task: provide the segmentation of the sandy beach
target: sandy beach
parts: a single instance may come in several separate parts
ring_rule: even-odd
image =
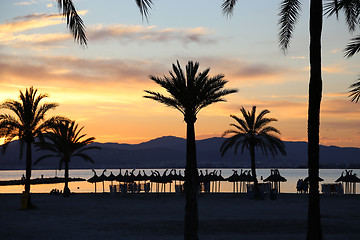
[[[108,194],[76,194],[67,199],[60,196],[51,196],[47,194],[32,194],[32,200],[38,209],[24,211],[20,209],[20,194],[0,194],[0,238],[4,240],[31,239],[43,240],[70,239],[80,240],[107,239],[183,239],[184,196],[173,194],[160,195],[152,194],[141,194],[124,196]],[[198,196],[199,210],[199,239],[259,239],[263,240],[278,239],[305,239],[306,233],[307,203],[307,196],[296,194],[280,194],[277,200],[248,200],[245,195],[236,195],[224,194],[203,194]],[[339,239],[343,240],[360,239],[360,195],[345,196],[321,196],[321,208],[324,239]]]

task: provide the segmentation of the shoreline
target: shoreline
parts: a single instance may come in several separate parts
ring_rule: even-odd
[[[185,196],[176,194],[129,194],[125,196],[116,194],[77,193],[68,198],[46,194],[35,193],[31,195],[32,201],[38,208],[33,210],[20,210],[20,200],[21,194],[0,194],[0,220],[2,224],[0,228],[0,236],[5,240],[35,239],[39,240],[52,238],[53,240],[66,238],[71,239],[135,239],[183,239],[183,227]],[[282,239],[305,239],[306,235],[307,203],[307,195],[291,193],[280,193],[277,200],[250,200],[243,194],[235,195],[231,193],[218,193],[214,194],[198,194],[199,222],[199,239],[259,239],[263,240]],[[321,196],[321,210],[324,239],[355,239],[359,239],[360,233],[360,211],[358,210],[360,199],[359,195]]]

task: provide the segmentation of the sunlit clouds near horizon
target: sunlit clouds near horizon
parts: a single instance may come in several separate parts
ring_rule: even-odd
[[[101,142],[138,143],[158,137],[170,135],[184,137],[186,132],[183,116],[177,111],[143,97],[145,90],[163,91],[147,76],[166,76],[178,59],[184,70],[188,60],[200,62],[200,71],[210,68],[210,76],[223,73],[228,81],[227,88],[238,88],[239,92],[226,97],[227,102],[220,102],[205,108],[199,113],[195,132],[198,139],[221,136],[232,121],[230,114],[241,116],[239,109],[243,106],[249,110],[255,104],[259,111],[263,109],[271,110],[269,116],[279,119],[274,125],[282,132],[281,139],[289,141],[307,141],[307,111],[309,70],[308,55],[308,31],[306,18],[299,22],[289,52],[285,56],[278,47],[277,13],[279,1],[244,2],[229,20],[221,14],[221,2],[204,0],[194,1],[156,0],[148,22],[142,19],[134,1],[107,1],[103,4],[93,0],[74,2],[86,26],[88,46],[83,47],[74,42],[63,18],[58,12],[55,0],[18,1],[3,0],[0,4],[1,13],[0,22],[0,101],[18,98],[19,91],[31,86],[50,96],[45,101],[59,103],[59,107],[48,114],[63,115],[75,120],[85,127],[84,132]],[[359,77],[359,56],[344,60],[342,50],[351,36],[346,30],[344,23],[335,19],[324,19],[323,50],[323,100],[321,108],[321,144],[343,146],[360,147],[360,104],[350,103],[347,92],[349,85]],[[253,20],[255,6],[264,6],[256,11],[257,20]]]

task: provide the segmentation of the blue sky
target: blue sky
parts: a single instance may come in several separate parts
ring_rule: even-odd
[[[32,85],[51,96],[48,101],[58,102],[60,106],[53,114],[65,115],[84,125],[88,134],[96,137],[100,142],[126,142],[135,143],[166,135],[185,137],[185,125],[180,113],[142,97],[144,89],[161,90],[147,78],[151,74],[161,76],[168,73],[172,64],[178,59],[184,67],[188,60],[200,61],[200,69],[211,68],[210,75],[224,73],[230,88],[239,88],[239,93],[227,97],[228,102],[215,104],[201,111],[196,126],[197,139],[220,135],[231,123],[230,114],[240,115],[239,108],[243,106],[249,109],[254,105],[271,111],[270,116],[278,119],[276,126],[281,130],[283,140],[306,141],[307,99],[309,73],[308,52],[308,1],[303,2],[301,15],[288,53],[284,55],[278,47],[278,11],[280,1],[239,1],[231,18],[223,17],[221,10],[221,1],[210,0],[154,0],[154,5],[150,12],[149,21],[143,20],[134,0],[119,1],[111,0],[100,1],[82,0],[74,2],[85,23],[89,40],[88,47],[84,48],[74,43],[65,23],[58,14],[56,2],[52,0],[32,0],[18,1],[2,0],[0,4],[0,100],[18,97],[18,91]],[[348,86],[359,77],[359,56],[344,60],[342,50],[352,35],[346,30],[342,15],[338,21],[334,18],[324,18],[323,39],[323,74],[324,86],[321,119],[321,143],[327,145],[351,146],[360,147],[359,121],[360,117],[359,105],[349,102],[347,96]]]

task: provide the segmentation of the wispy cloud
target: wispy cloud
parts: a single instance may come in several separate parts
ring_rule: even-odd
[[[192,43],[213,43],[217,41],[213,38],[209,38],[210,32],[208,29],[202,27],[190,28],[170,28],[160,29],[155,26],[129,25],[118,24],[120,25],[113,25],[105,26],[103,25],[89,26],[88,31],[87,29],[89,41],[112,40],[116,40],[128,42],[139,41],[165,42],[172,41],[179,41],[185,44]]]
[[[18,79],[42,81],[54,81],[59,80],[63,81],[92,82],[113,82],[120,81],[124,83],[130,82],[135,83],[149,82],[148,75],[152,74],[161,76],[167,73],[171,68],[171,62],[165,64],[157,61],[122,59],[85,59],[67,56],[38,57],[40,56],[19,57],[2,54],[0,60],[0,79],[5,80],[8,75],[14,76]],[[200,60],[200,69],[211,67],[210,75],[215,75],[221,73],[225,73],[227,79],[233,82],[237,79],[252,77],[259,77],[265,83],[269,80],[263,76],[280,74],[284,70],[270,65],[249,63],[243,60],[219,59],[204,58],[204,62]],[[182,62],[183,68],[185,63]],[[66,34],[62,37],[66,38]]]
[[[33,0],[29,0],[31,1],[27,1],[17,2],[13,4],[16,6],[24,6],[25,4],[25,6],[37,4],[37,1]]]
[[[120,24],[116,25],[110,25],[106,26],[102,25],[88,26],[87,31],[87,35],[90,42],[108,41],[112,40],[130,43],[135,42],[165,42],[176,41],[185,44],[193,43],[206,44],[216,43],[216,39],[210,36],[212,32],[207,29],[202,27],[190,28],[166,28],[162,29],[155,26],[129,25]],[[64,24],[63,18],[60,14],[36,13],[17,17],[0,25],[0,44],[12,45],[17,48],[28,48],[32,46],[38,47],[46,45],[46,48],[53,47],[57,47],[72,38],[69,33],[38,33],[34,34],[26,31],[60,24]],[[84,15],[88,12],[86,10],[77,12],[81,15]]]
[[[305,59],[305,56],[293,56],[291,57],[287,57],[290,59]]]

